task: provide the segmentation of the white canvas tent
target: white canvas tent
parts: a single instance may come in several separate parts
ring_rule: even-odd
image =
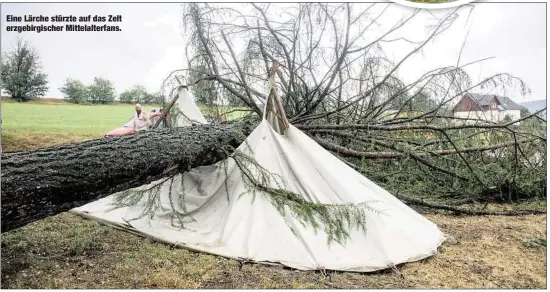
[[[188,89],[184,87],[180,87],[178,94],[178,98],[175,105],[178,113],[174,122],[177,127],[182,127],[189,126],[193,123],[208,124],[205,118],[196,104],[194,98],[192,94]]]
[[[134,190],[144,191],[138,202],[120,207],[120,199],[136,198],[124,193],[118,193],[72,210],[93,219],[174,245],[221,256],[257,262],[276,263],[303,270],[321,269],[366,272],[389,268],[398,264],[422,259],[435,254],[445,237],[438,227],[324,149],[304,133],[287,122],[277,96],[269,95],[263,120],[236,151],[243,157],[253,158],[256,163],[246,169],[237,156],[210,166],[199,167],[159,184],[155,183]],[[328,241],[334,230],[320,225],[315,229],[298,213],[300,205],[295,202],[310,202],[336,210],[329,219],[339,215],[338,211],[349,207],[363,215],[362,228],[350,227],[347,237],[339,242]],[[263,181],[264,189],[252,188],[250,177],[262,177],[266,170],[272,179]],[[283,189],[297,196],[287,200],[280,195],[269,193],[270,189]],[[187,215],[185,218],[174,216],[174,210]],[[176,224],[181,218],[183,226]],[[145,191],[155,185],[159,187]]]

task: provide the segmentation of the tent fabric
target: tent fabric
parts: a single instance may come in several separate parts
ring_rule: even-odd
[[[207,121],[194,101],[194,97],[190,91],[186,87],[181,87],[178,92],[179,97],[176,102],[177,109],[181,113],[177,115],[175,123],[177,127],[183,127],[192,125],[194,123],[207,124]]]
[[[164,242],[202,252],[249,261],[275,263],[302,270],[332,270],[368,272],[389,268],[401,263],[419,260],[434,255],[445,237],[438,227],[394,197],[390,193],[360,174],[323,148],[312,139],[291,124],[284,135],[279,134],[265,118],[237,150],[252,157],[259,165],[281,178],[270,182],[271,187],[280,187],[298,194],[308,201],[326,204],[352,204],[365,207],[366,221],[366,230],[351,229],[349,238],[341,244],[336,242],[328,243],[328,236],[325,231],[302,224],[287,207],[283,216],[270,201],[270,194],[258,191],[251,193],[235,160],[231,158],[213,165],[196,168],[161,184],[158,208],[149,216],[139,217],[147,204],[147,195],[136,205],[114,209],[113,204],[120,192],[72,210],[84,216]],[[183,229],[173,224],[173,209],[183,211],[182,199],[186,201],[185,210],[193,219],[185,223]],[[155,183],[140,188],[148,188]]]

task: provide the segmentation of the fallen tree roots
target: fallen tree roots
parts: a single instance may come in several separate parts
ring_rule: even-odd
[[[2,184],[1,203],[1,233],[23,226],[34,221],[66,211],[120,191],[146,184],[166,176],[168,171],[184,171],[195,167],[212,164],[222,160],[245,139],[252,129],[252,123],[238,122],[218,126],[208,125],[199,125],[187,128],[179,128],[172,130],[158,130],[121,137],[100,139],[25,152],[11,153],[3,153],[1,164]]]

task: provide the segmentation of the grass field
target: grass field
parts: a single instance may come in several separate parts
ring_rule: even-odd
[[[43,100],[27,103],[1,102],[2,120],[2,149],[7,152],[29,150],[41,147],[102,137],[107,132],[126,123],[133,116],[133,105],[126,104],[104,105],[77,105],[68,103],[61,100]],[[233,112],[226,118],[231,119],[243,116],[243,112]],[[159,106],[145,105],[143,110],[148,111]],[[204,111],[210,111],[202,106],[198,106]]]
[[[62,103],[6,103],[2,102],[1,106],[2,114],[2,145],[3,151],[29,150],[40,147],[101,137],[108,131],[124,124],[133,114],[133,109],[131,105],[77,105]]]
[[[439,255],[425,260],[399,266],[397,271],[391,270],[368,274],[350,273],[334,273],[329,277],[319,272],[296,271],[276,266],[245,264],[241,267],[237,261],[178,249],[105,226],[69,213],[63,213],[28,225],[22,228],[2,234],[1,288],[269,288],[395,288],[546,288],[546,247],[528,244],[539,238],[546,238],[546,215],[514,217],[453,216],[421,211],[451,237],[443,244]],[[127,105],[87,106],[33,103],[27,104],[3,103],[1,107],[3,123],[2,146],[5,151],[18,151],[73,141],[101,137],[105,132],[122,124],[132,115],[132,107]],[[531,207],[545,208],[545,202],[534,202]],[[523,207],[489,205],[490,209]]]

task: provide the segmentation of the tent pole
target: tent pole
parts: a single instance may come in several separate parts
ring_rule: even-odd
[[[188,87],[184,85],[182,85],[182,83],[178,77],[179,76],[175,76],[176,79],[180,85],[178,88],[174,97],[171,101],[166,107],[160,117],[155,123],[152,127],[151,129],[155,129],[166,117],[166,116],[179,97],[179,90],[181,87],[186,88]]]

